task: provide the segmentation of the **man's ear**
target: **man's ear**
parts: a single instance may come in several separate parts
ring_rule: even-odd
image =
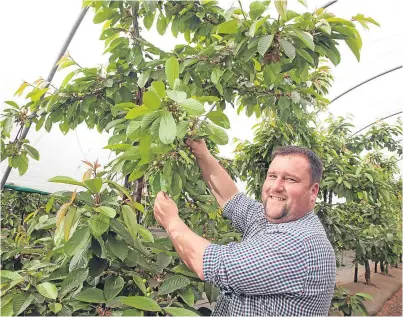
[[[311,191],[311,201],[314,202],[315,202],[318,195],[319,189],[319,185],[320,184],[316,183],[312,186]]]

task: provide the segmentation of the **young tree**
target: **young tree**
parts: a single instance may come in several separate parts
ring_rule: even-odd
[[[330,60],[335,66],[341,61],[337,44],[344,40],[359,60],[361,39],[354,22],[378,24],[373,20],[358,14],[350,21],[337,17],[323,9],[313,12],[297,13],[287,9],[287,1],[251,2],[248,12],[241,7],[224,10],[214,1],[183,2],[179,1],[84,1],[95,10],[94,23],[104,24],[100,39],[105,41],[105,53],[110,55],[108,64],[101,67],[82,67],[69,54],[60,60],[59,69],[73,67],[59,88],[43,88],[43,82],[22,85],[17,92],[19,96],[29,86],[28,103],[20,107],[11,100],[2,120],[1,148],[10,165],[24,174],[28,167],[28,155],[39,160],[39,153],[25,140],[10,141],[11,124],[15,121],[21,126],[34,124],[37,130],[44,128],[49,132],[56,123],[64,134],[83,123],[100,131],[109,131],[113,134],[106,147],[118,155],[102,172],[98,163],[85,162],[90,168],[80,181],[58,175],[50,181],[76,185],[86,190],[67,194],[55,217],[47,215],[32,218],[31,230],[50,230],[43,255],[32,255],[29,262],[23,259],[21,272],[1,271],[2,277],[6,279],[2,308],[8,315],[90,314],[109,315],[113,313],[127,315],[148,314],[192,315],[197,313],[192,306],[204,291],[211,302],[217,297],[217,289],[201,281],[181,262],[168,239],[155,236],[145,227],[153,223],[151,215],[154,196],[161,189],[178,201],[182,218],[196,232],[217,243],[225,243],[239,238],[239,234],[230,231],[228,223],[221,218],[218,206],[204,183],[194,158],[183,142],[184,138],[206,138],[210,149],[217,155],[217,146],[229,142],[225,130],[232,126],[225,112],[227,105],[264,119],[265,124],[282,131],[282,136],[296,137],[314,147],[321,144],[311,126],[316,111],[324,109],[328,101],[323,96],[327,91],[331,76],[321,60]],[[183,34],[187,44],[177,45],[172,52],[165,52],[142,36],[141,28],[150,29],[154,25],[161,36],[169,29],[173,35]],[[34,118],[28,114],[33,111],[37,114]],[[274,144],[288,141],[278,139]],[[229,162],[221,159],[228,168]]]

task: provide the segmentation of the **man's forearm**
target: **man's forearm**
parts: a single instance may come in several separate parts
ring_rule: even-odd
[[[239,192],[235,183],[230,176],[226,171],[212,155],[209,153],[206,155],[201,157],[197,157],[197,160],[202,172],[203,177],[221,207],[234,195]]]
[[[209,241],[199,236],[190,229],[186,225],[179,217],[177,220],[171,222],[166,229],[173,244],[177,252],[180,257],[188,267],[198,275],[201,280],[204,280],[203,271],[203,255],[205,250],[210,243]]]

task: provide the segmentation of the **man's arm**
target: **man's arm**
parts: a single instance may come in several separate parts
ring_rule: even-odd
[[[204,280],[203,269],[203,255],[205,250],[211,243],[207,240],[193,232],[179,217],[177,220],[173,221],[168,225],[166,229],[172,242],[174,246],[176,251],[180,257],[189,268],[198,275],[201,280]]]
[[[203,178],[205,180],[220,206],[223,207],[227,201],[237,193],[239,192],[234,182],[226,171],[212,155],[207,148],[204,140],[195,141],[188,139],[186,142],[187,144],[192,150],[197,159],[197,161],[201,169]]]
[[[156,198],[154,208],[154,214],[157,221],[168,233],[171,240],[172,241],[177,253],[187,266],[198,275],[200,279],[204,280],[203,271],[203,255],[205,250],[211,243],[207,240],[199,236],[190,229],[186,225],[179,217],[178,208],[174,201],[168,197],[165,193],[159,192]]]

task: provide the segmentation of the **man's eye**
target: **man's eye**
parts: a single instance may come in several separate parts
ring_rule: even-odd
[[[291,182],[295,182],[295,180],[291,178],[286,178],[287,181]]]
[[[268,175],[268,178],[272,179],[276,179],[276,176],[274,175]]]

